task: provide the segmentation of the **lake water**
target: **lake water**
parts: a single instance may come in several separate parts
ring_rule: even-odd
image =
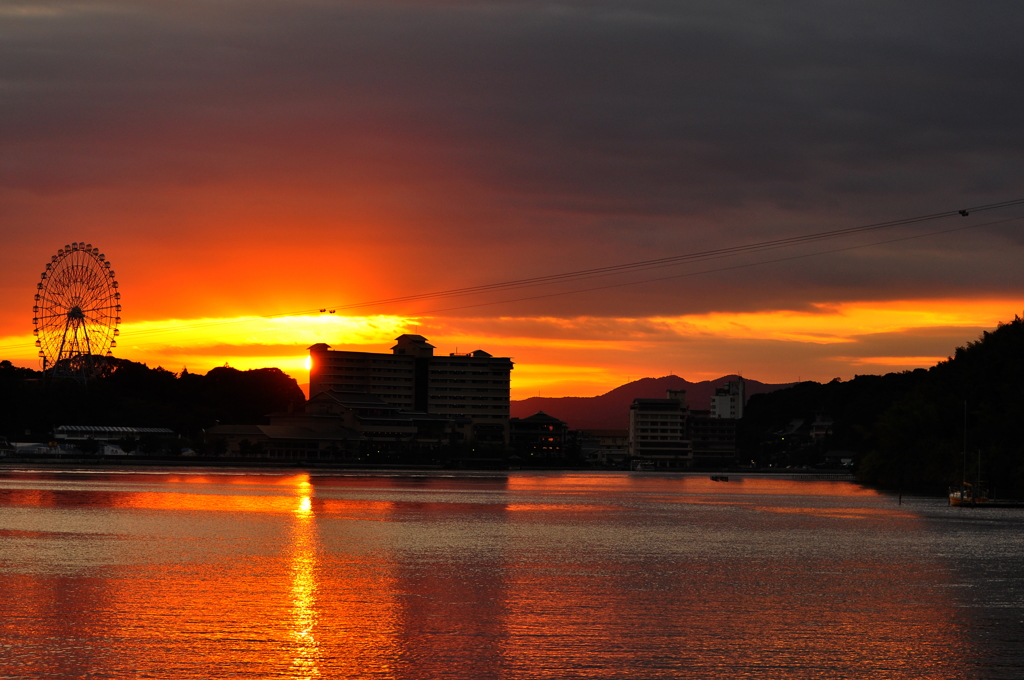
[[[465,475],[323,475],[234,472],[69,472],[0,470],[0,678],[849,678],[1024,678],[1024,510],[951,508],[941,499],[898,499],[849,483],[746,477],[716,483],[704,476],[661,476],[651,473],[525,473]]]

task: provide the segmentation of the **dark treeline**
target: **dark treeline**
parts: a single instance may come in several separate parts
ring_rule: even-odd
[[[977,478],[980,453],[981,477],[994,494],[1001,496],[1024,496],[1024,322],[1018,317],[966,346],[957,348],[953,357],[931,368],[879,376],[858,376],[847,382],[836,380],[826,384],[807,382],[777,392],[751,396],[742,426],[741,452],[762,464],[789,465],[812,465],[820,461],[825,449],[854,452],[858,476],[864,482],[894,488],[935,492],[960,481],[964,473],[964,439],[966,431],[966,474],[969,481]],[[816,448],[787,443],[777,433],[795,418],[813,419],[822,413],[834,420],[831,435]]]
[[[45,380],[40,372],[12,366],[8,361],[0,362],[0,434],[10,441],[40,440],[61,425],[89,425],[169,428],[182,435],[189,445],[202,446],[201,430],[217,423],[259,424],[267,413],[302,407],[304,396],[296,381],[275,367],[243,371],[227,367],[214,368],[204,376],[183,370],[180,374],[121,359],[108,359],[102,376],[86,382]]]
[[[805,382],[783,390],[751,396],[740,429],[740,463],[752,460],[763,466],[821,466],[838,452],[855,460],[858,477],[864,482],[890,488],[934,492],[959,482],[965,472],[964,439],[966,433],[966,477],[976,479],[980,458],[981,477],[996,496],[1024,498],[1024,320],[1017,318],[956,351],[951,358],[931,368],[827,383]],[[217,423],[260,424],[267,413],[302,407],[305,398],[295,381],[276,368],[241,371],[227,367],[217,368],[204,375],[172,372],[117,358],[109,362],[103,375],[86,383],[46,380],[39,372],[0,362],[0,435],[11,441],[44,441],[58,425],[168,427],[183,436],[181,444],[204,450],[202,430]],[[829,435],[819,438],[790,434],[786,427],[795,421],[810,423],[820,416],[832,419]]]

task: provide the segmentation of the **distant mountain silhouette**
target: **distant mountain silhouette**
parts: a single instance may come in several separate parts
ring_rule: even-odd
[[[645,378],[622,385],[605,394],[593,397],[566,397],[554,398],[534,397],[510,402],[511,417],[526,417],[542,410],[546,413],[567,422],[572,429],[627,429],[629,406],[635,398],[664,398],[668,389],[686,389],[688,406],[695,409],[708,409],[716,388],[724,386],[728,381],[738,379],[736,375],[724,376],[715,380],[692,383],[678,376],[672,375],[658,378]],[[766,384],[745,378],[747,399],[754,394],[765,393],[788,387],[792,384]]]

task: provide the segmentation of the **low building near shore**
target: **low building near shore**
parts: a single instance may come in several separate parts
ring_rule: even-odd
[[[293,424],[247,425],[220,425],[207,429],[205,434],[207,442],[212,445],[216,454],[232,457],[315,460],[342,457],[353,448],[352,444],[363,439],[357,434],[333,423],[323,428],[311,427]]]
[[[170,428],[152,427],[77,425],[64,425],[54,428],[53,439],[57,449],[65,453],[76,451],[80,453],[104,455],[128,455],[142,453],[164,453],[180,449],[180,436]]]
[[[695,467],[724,469],[732,466],[736,461],[738,420],[734,418],[719,417],[708,411],[692,410],[690,414],[688,431],[693,451],[693,463]]]
[[[629,454],[629,430],[605,429],[588,429],[579,431],[579,443],[580,453],[584,461],[596,466],[617,468],[626,466]]]
[[[687,405],[685,391],[669,390],[665,399],[636,398],[630,408],[630,424],[628,444],[629,458],[638,469],[717,468],[728,468],[736,462],[738,419],[720,416],[707,410],[692,410]],[[730,388],[728,396],[742,395],[742,388],[738,392]]]
[[[552,459],[565,459],[567,454],[567,434],[569,430],[567,423],[539,410],[536,414],[523,418],[511,418],[509,423],[510,431],[510,443],[513,450],[527,460],[531,458]]]
[[[139,439],[149,436],[164,438],[177,438],[178,436],[174,431],[168,428],[108,426],[72,425],[64,425],[54,428],[54,439],[60,442],[71,442],[91,440],[100,441],[115,441],[121,439],[132,438]]]

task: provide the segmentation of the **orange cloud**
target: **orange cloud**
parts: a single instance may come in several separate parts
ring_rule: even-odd
[[[912,368],[930,366],[947,359],[947,356],[936,356],[924,357],[904,356],[902,357],[896,356],[894,357],[836,357],[836,361],[844,361],[853,366],[874,366],[890,368]]]
[[[534,396],[587,396],[602,393],[631,379],[674,373],[695,381],[737,372],[769,382],[850,377],[858,372],[929,367],[1001,320],[1012,318],[1012,310],[1024,308],[1024,301],[1004,299],[948,299],[816,304],[807,311],[777,310],[743,313],[717,313],[648,318],[479,317],[475,318],[416,317],[395,315],[351,316],[324,314],[269,318],[255,317],[179,319],[125,323],[116,355],[177,371],[182,365],[200,373],[225,363],[240,369],[277,366],[303,383],[307,381],[306,347],[319,342],[364,351],[387,352],[394,338],[403,333],[425,334],[441,353],[484,349],[494,354],[512,357],[517,366],[513,372],[513,399]],[[22,365],[35,365],[31,335],[0,338],[4,356]]]
[[[784,310],[746,313],[717,313],[658,319],[681,334],[700,334],[723,338],[753,338],[825,344],[855,342],[858,336],[882,333],[897,333],[924,328],[945,327],[989,327],[1013,314],[1008,310],[1021,309],[1022,300],[978,300],[944,299],[940,300],[897,300],[813,305],[814,312]]]

